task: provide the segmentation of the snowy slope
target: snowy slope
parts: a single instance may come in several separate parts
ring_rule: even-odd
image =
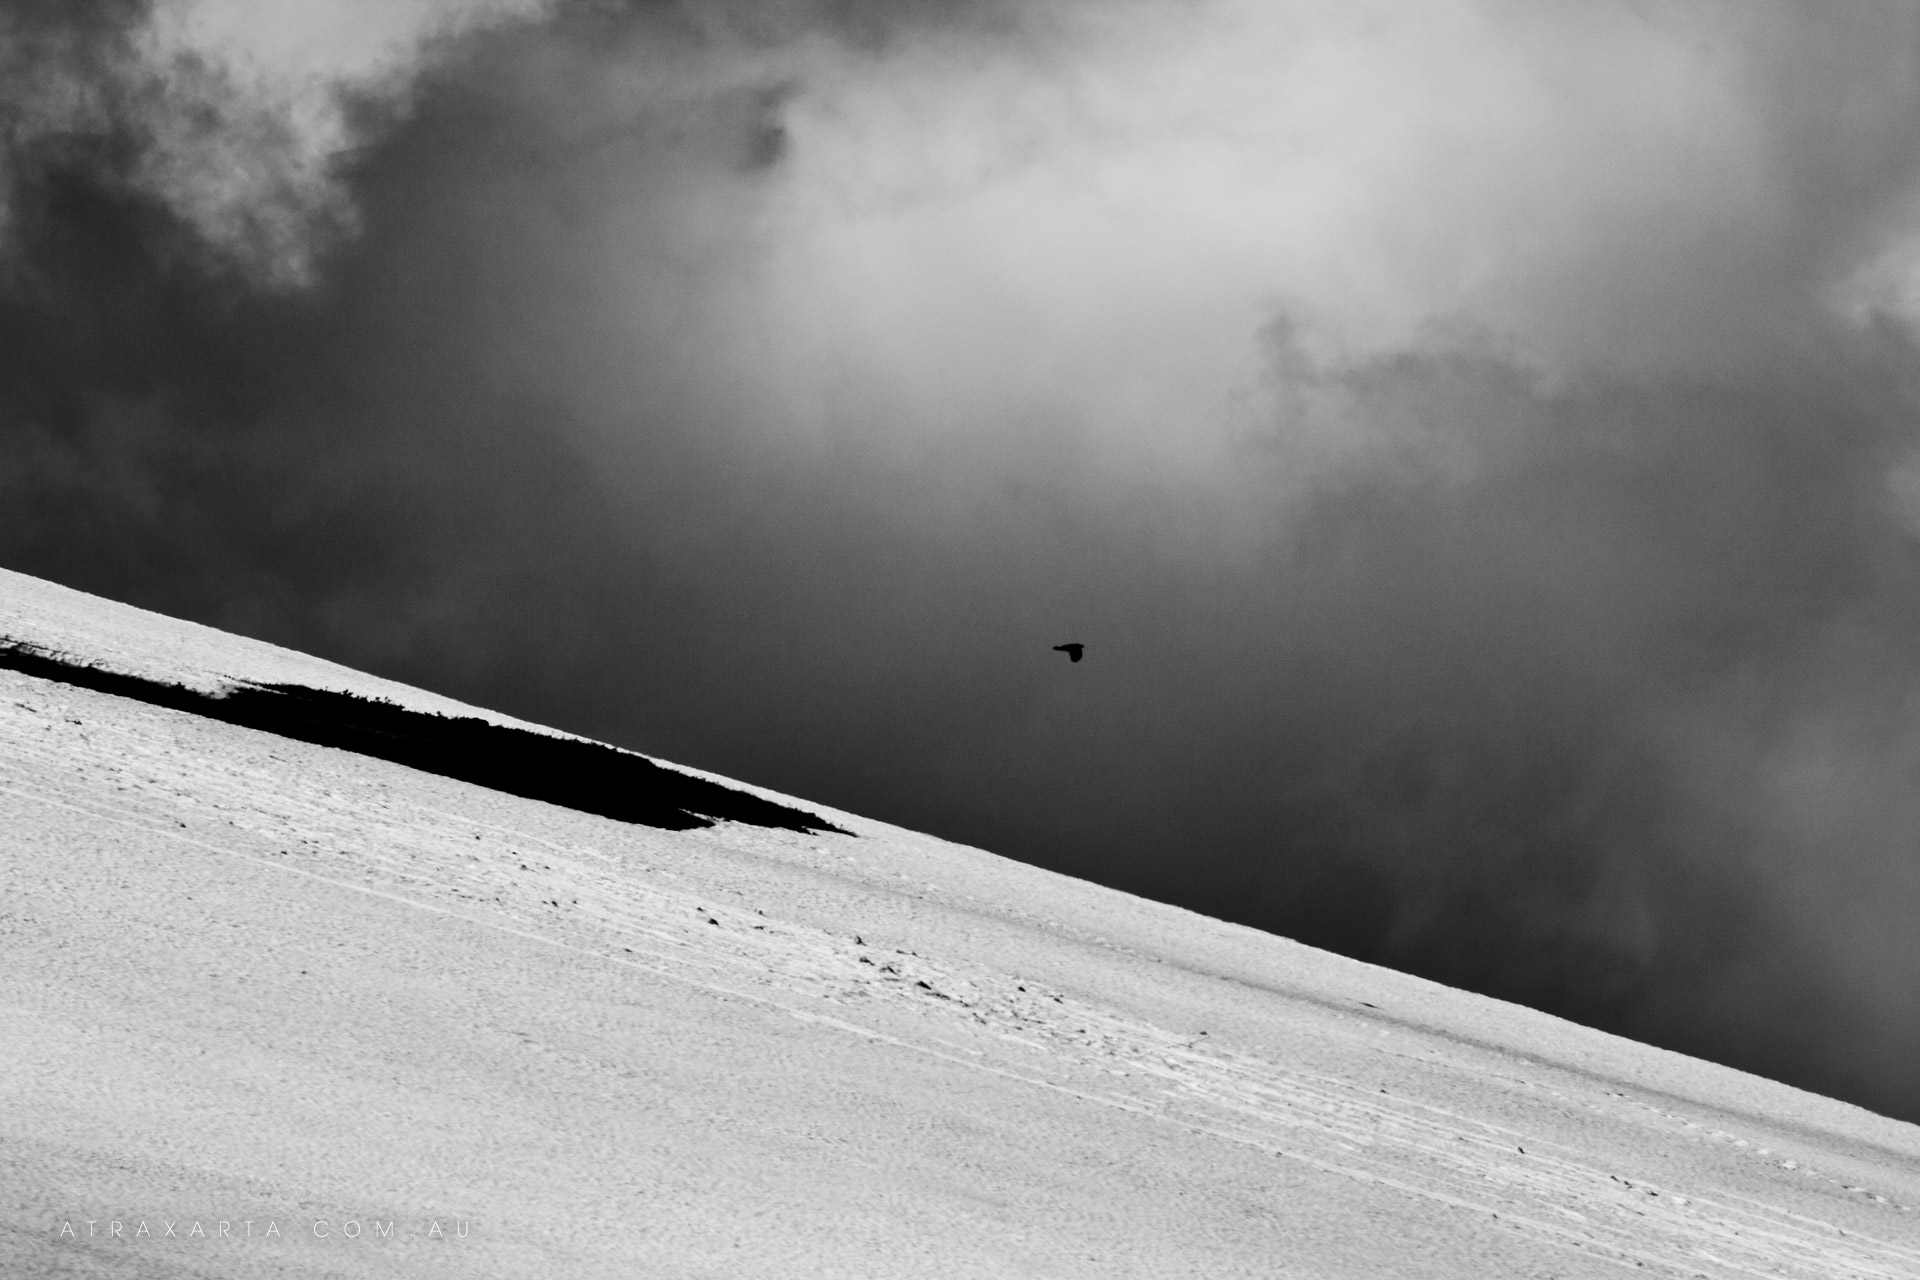
[[[1741,1074],[811,804],[853,835],[818,835],[732,824],[681,832],[625,824],[146,704],[0,671],[0,1276],[716,1276],[1657,1276],[1920,1277],[1920,1129]],[[318,684],[457,713],[472,709],[309,658],[0,572],[0,634],[130,672],[211,689],[233,680]]]

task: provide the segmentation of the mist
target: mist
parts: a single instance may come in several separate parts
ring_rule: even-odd
[[[274,15],[220,0],[16,3],[1,22],[0,563],[320,654],[502,710],[1159,898],[1920,1119],[1920,442],[1915,436],[1920,18],[1902,6],[1257,3],[1253,1],[305,4]]]

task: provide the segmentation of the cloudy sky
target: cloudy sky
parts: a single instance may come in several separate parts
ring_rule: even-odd
[[[0,563],[1720,1060],[1920,1120],[1920,13],[1908,5],[1486,0],[12,0],[0,15]]]

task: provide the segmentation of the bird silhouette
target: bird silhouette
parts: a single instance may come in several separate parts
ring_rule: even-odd
[[[1077,663],[1081,661],[1084,645],[1080,643],[1070,643],[1053,646],[1054,650],[1066,653],[1072,662]]]

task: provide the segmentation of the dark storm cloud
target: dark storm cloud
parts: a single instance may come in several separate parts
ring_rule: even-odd
[[[432,42],[409,75],[354,85],[330,138],[208,54],[158,58],[131,4],[20,9],[7,58],[36,70],[9,99],[0,556],[10,566],[310,649],[512,711],[1779,1075],[1908,1115],[1920,1114],[1915,771],[1920,767],[1914,346],[1904,326],[1916,35],[1902,10],[1678,7],[1654,24],[1613,6],[1332,10],[1219,2],[1193,5],[567,4]]]

